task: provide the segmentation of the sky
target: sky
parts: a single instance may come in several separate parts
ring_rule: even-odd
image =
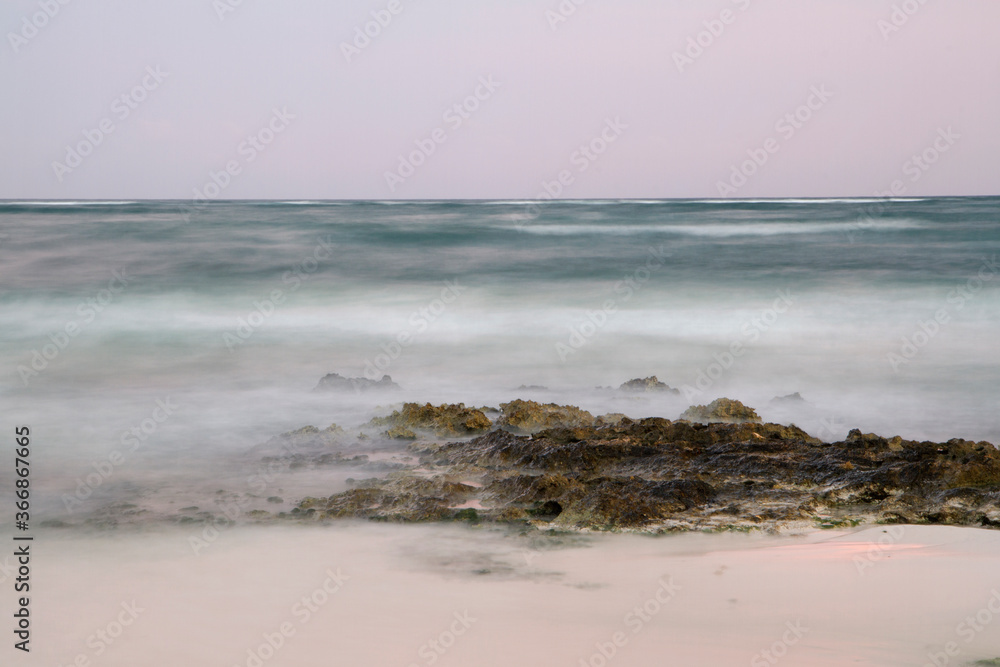
[[[1000,2],[985,0],[410,0],[6,0],[0,8],[0,76],[5,102],[0,109],[0,199],[359,199],[710,198],[981,195],[1000,194],[1000,41]]]

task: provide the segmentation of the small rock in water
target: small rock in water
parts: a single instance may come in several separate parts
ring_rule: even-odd
[[[798,391],[797,392],[783,396],[771,398],[770,404],[804,403],[805,401]]]
[[[652,376],[642,379],[632,379],[622,384],[619,388],[620,391],[635,392],[665,392],[673,394],[680,394],[679,390],[670,387],[666,384],[658,380],[657,376]]]
[[[401,387],[392,380],[390,376],[384,375],[377,381],[366,378],[348,378],[332,372],[322,378],[314,391],[350,391],[358,393],[371,390],[397,390]]]
[[[763,423],[753,408],[748,407],[736,400],[725,398],[715,400],[707,406],[691,406],[681,415],[680,419],[704,424],[719,423]]]

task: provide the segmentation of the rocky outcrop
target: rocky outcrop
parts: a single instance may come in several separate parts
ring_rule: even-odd
[[[331,373],[322,378],[314,391],[352,392],[357,393],[375,390],[380,391],[401,389],[399,385],[391,380],[391,376],[383,375],[381,379],[377,381],[366,378],[351,378],[342,376],[336,373]]]
[[[677,395],[681,394],[679,390],[668,386],[667,384],[660,382],[656,376],[652,376],[642,379],[632,379],[619,386],[620,391],[636,393],[652,393],[661,392]]]
[[[761,423],[761,419],[753,409],[744,405],[738,401],[726,398],[720,398],[712,402],[707,406],[698,405],[690,407],[681,415],[680,419],[704,424],[721,423]]]
[[[501,415],[498,423],[502,427],[513,432],[524,433],[531,433],[544,429],[558,427],[569,427],[592,426],[595,420],[592,414],[573,406],[561,406],[554,404],[542,404],[532,401],[518,399],[501,405]]]
[[[618,424],[624,419],[629,419],[624,413],[610,413],[597,417],[594,423],[598,427]]]
[[[438,477],[431,479],[393,475],[391,484],[376,483],[372,480],[356,483],[358,487],[327,499],[305,498],[293,512],[311,514],[319,513],[323,518],[359,518],[383,520],[387,518],[401,522],[417,522],[470,519],[471,513],[460,514],[464,508],[454,507],[473,497],[477,489],[472,486]]]
[[[311,425],[292,431],[281,434],[264,445],[265,448],[269,446],[276,447],[291,451],[303,447],[327,447],[342,441],[346,438],[346,432],[336,424],[332,424],[323,430]]]
[[[421,432],[444,438],[468,436],[486,432],[492,425],[481,409],[468,408],[463,404],[446,404],[438,406],[429,404],[406,403],[401,410],[395,410],[390,416],[374,418],[369,422],[370,426],[388,428],[381,434],[390,439],[416,439]]]
[[[701,423],[653,418],[634,420],[619,415],[614,421],[595,420],[587,412],[520,401],[503,406],[508,428],[493,430],[467,441],[440,443],[419,441],[409,445],[409,452],[419,460],[410,467],[357,483],[354,489],[324,498],[307,498],[292,515],[323,519],[351,517],[383,521],[471,520],[580,529],[649,531],[759,529],[848,526],[863,523],[927,523],[1000,527],[1000,452],[989,443],[956,439],[943,443],[919,442],[852,431],[844,441],[825,444],[796,427],[769,423]],[[523,435],[508,430],[515,424],[532,428],[550,419],[564,423]],[[731,404],[723,414],[735,419]]]

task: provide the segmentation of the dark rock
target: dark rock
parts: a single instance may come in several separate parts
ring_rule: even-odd
[[[296,430],[280,434],[262,445],[255,448],[255,451],[288,453],[312,449],[323,449],[343,441],[346,437],[344,430],[336,424],[332,424],[323,430],[311,425]]]
[[[313,520],[351,517],[382,521],[436,521],[511,522],[556,528],[648,531],[846,527],[869,523],[931,523],[991,528],[1000,526],[1000,452],[989,443],[954,439],[944,443],[918,442],[853,431],[841,442],[823,443],[795,426],[745,421],[705,423],[657,418],[633,420],[619,416],[596,419],[576,408],[518,401],[502,406],[507,429],[535,430],[530,435],[495,429],[468,440],[440,443],[421,441],[409,445],[410,454],[420,459],[382,477],[355,481],[350,490],[325,498],[305,498],[288,518]],[[756,416],[738,412],[749,409],[733,401],[719,411],[728,418]],[[444,414],[455,415],[467,408],[443,405]],[[425,426],[438,424],[409,416]],[[719,401],[701,409],[712,413]],[[418,415],[433,406],[416,406]],[[455,429],[450,416],[446,428]]]
[[[460,510],[459,510],[453,515],[452,519],[458,521],[467,521],[473,523],[479,523],[479,517],[477,511],[473,508],[465,508]]]
[[[394,426],[383,432],[383,435],[388,438],[398,440],[417,440],[417,434],[412,430],[403,426]]]
[[[705,406],[700,405],[690,407],[681,415],[681,419],[704,424],[717,423],[762,423],[761,419],[753,409],[744,405],[738,401],[726,398],[720,398]]]
[[[596,418],[595,423],[597,427],[620,424],[629,419],[625,414],[619,413],[610,413],[608,414],[602,415]]]
[[[316,509],[319,518],[333,518],[354,517],[388,521],[438,521],[455,519],[457,511],[451,508],[471,498],[476,489],[470,486],[449,481],[442,477],[428,478],[398,478],[391,490],[373,485],[349,490],[326,499],[307,498],[296,508],[301,510]]]
[[[675,513],[703,505],[716,496],[716,491],[705,482],[686,480],[654,481],[636,477],[623,478],[600,478],[589,482],[582,497],[566,502],[567,507],[559,516],[560,522],[582,527],[595,527],[608,529],[629,528],[640,528],[660,521]]]
[[[681,391],[670,387],[664,383],[659,381],[656,376],[652,376],[642,379],[632,379],[620,385],[619,390],[621,391],[641,393],[652,392],[664,392],[679,395]]]
[[[560,503],[550,500],[536,505],[533,509],[527,510],[527,514],[537,519],[546,520],[550,521],[556,518],[562,513],[563,509]]]
[[[459,437],[483,433],[493,425],[481,410],[467,407],[463,404],[433,406],[429,404],[406,403],[401,410],[394,411],[389,417],[374,418],[368,424],[377,427],[390,427],[384,433],[385,437],[399,439],[416,439],[419,432],[428,432],[441,437]]]
[[[314,391],[328,391],[361,393],[372,390],[382,391],[387,390],[397,390],[401,387],[391,380],[391,376],[385,375],[377,381],[366,378],[349,378],[332,372],[322,378]]]
[[[554,404],[542,404],[532,401],[518,399],[501,405],[501,417],[498,424],[515,432],[526,433],[531,433],[544,429],[558,427],[592,426],[595,421],[592,414],[573,406],[561,406]]]

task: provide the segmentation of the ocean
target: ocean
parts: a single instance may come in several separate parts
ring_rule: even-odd
[[[141,521],[187,505],[208,505],[215,493],[245,490],[254,472],[246,453],[277,434],[307,425],[355,428],[403,401],[493,406],[517,398],[577,405],[592,412],[676,418],[689,406],[728,396],[755,408],[765,420],[796,424],[825,441],[842,440],[851,429],[910,439],[1000,441],[1000,198],[607,201],[12,201],[0,202],[1,432],[31,427],[33,515],[65,550],[45,557],[66,589],[45,593],[64,612],[47,611],[52,661],[71,662],[75,651],[96,657],[88,642],[87,588],[71,574],[123,566],[116,590],[158,571],[162,614],[173,581],[207,576],[183,533],[99,535],[127,505]],[[467,566],[448,543],[495,561],[508,543],[490,536],[442,537],[439,529],[342,528],[327,534],[242,526],[211,551],[229,557],[208,583],[213,618],[236,609],[224,592],[252,584],[259,560],[278,559],[261,585],[266,599],[283,606],[281,570],[298,556],[266,551],[267,532],[323,550],[338,543],[358,572],[358,591],[417,567],[421,593],[449,591],[425,632],[448,625],[469,601],[433,567],[370,558],[391,548],[408,553],[428,540],[443,544],[430,560]],[[649,580],[627,582],[598,571],[600,552],[627,570],[651,559],[649,543],[599,540],[541,560],[573,581],[545,613],[581,609],[597,636],[553,622],[552,632],[574,644],[564,665],[586,664],[617,630],[585,602],[614,601],[624,611],[655,591],[662,567],[649,565]],[[689,665],[746,662],[783,636],[783,622],[795,623],[793,600],[771,608],[763,585],[698,608],[740,630],[736,639],[703,653],[712,633],[707,617],[680,651]],[[950,639],[954,624],[901,627],[851,646],[859,664],[909,664]],[[420,606],[405,595],[404,620],[390,627],[416,635],[374,662],[364,652],[381,633],[363,623],[350,656],[370,664],[423,664]],[[215,663],[175,645],[170,654],[191,664],[251,664],[245,650],[283,619],[280,608],[244,639],[235,624],[211,650]],[[297,498],[343,491],[349,471],[285,471],[267,486],[289,506]],[[873,596],[892,596],[920,573],[984,562],[989,549],[981,546],[894,570]],[[663,554],[704,584],[718,578],[684,559],[728,560],[710,554],[738,548],[726,543],[663,542]],[[388,374],[402,388],[397,392],[313,392],[321,376],[331,373],[376,379]],[[107,646],[107,664],[127,664],[165,642],[166,633],[147,628],[132,648]],[[862,625],[839,629],[792,664],[844,664],[835,648]],[[547,620],[516,617],[517,603],[490,586],[506,630],[521,632]],[[627,395],[613,390],[627,380],[655,376],[681,393]],[[767,609],[765,627],[725,601],[745,594]],[[866,548],[847,534],[841,574],[856,583],[851,556]],[[987,604],[989,589],[962,578],[966,605]],[[519,596],[550,575],[513,569]],[[492,664],[556,664],[500,651]],[[914,548],[933,557],[936,535],[921,532]],[[310,552],[317,579],[299,582],[306,590],[320,584],[326,563]],[[288,651],[267,664],[315,664]],[[376,624],[379,610],[360,598],[366,624]],[[823,577],[819,555],[798,576]],[[757,564],[745,570],[781,577],[771,564]],[[455,652],[439,664],[474,664]],[[13,469],[3,466],[0,482],[12,489]],[[851,607],[846,598],[811,617]],[[606,586],[611,592],[580,597],[579,591]],[[492,638],[467,655],[489,655]],[[105,593],[110,611],[120,600]]]
[[[0,230],[2,395],[12,418],[72,430],[55,439],[53,450],[66,454],[99,448],[169,394],[202,439],[253,437],[319,420],[357,422],[368,417],[309,394],[325,373],[379,378],[386,373],[404,388],[404,399],[492,404],[515,397],[521,384],[548,387],[544,395],[599,411],[675,418],[684,407],[726,395],[768,413],[773,398],[799,392],[805,401],[793,421],[827,439],[843,437],[850,428],[918,439],[964,438],[1000,441],[999,378],[1000,198],[891,200],[456,202],[7,202],[0,204]],[[650,374],[684,392],[676,405],[662,407],[594,391]]]

